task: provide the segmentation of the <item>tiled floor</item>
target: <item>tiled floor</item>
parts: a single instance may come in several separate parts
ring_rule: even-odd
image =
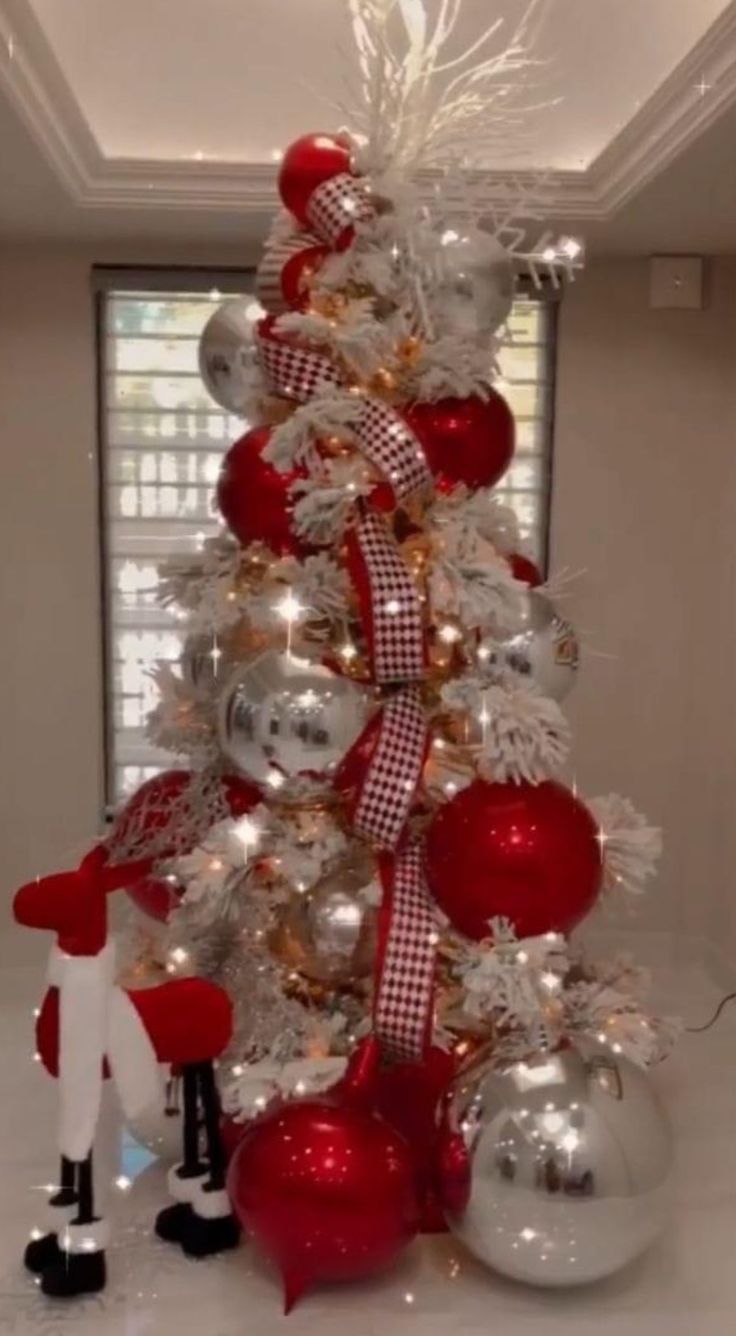
[[[110,1254],[111,1281],[104,1296],[67,1305],[45,1301],[17,1260],[34,1218],[36,1194],[54,1173],[53,1136],[54,1089],[30,1058],[34,979],[28,971],[7,970],[0,981],[0,1043],[4,1059],[0,1075],[0,1154],[3,1160],[0,1196],[0,1333],[4,1336],[72,1336],[270,1336],[274,1333],[370,1336],[489,1336],[733,1336],[736,1331],[736,1076],[736,1007],[706,1036],[686,1036],[676,1056],[655,1077],[670,1110],[678,1144],[675,1215],[667,1236],[649,1255],[622,1274],[589,1290],[564,1293],[534,1291],[505,1282],[474,1264],[450,1238],[421,1241],[406,1255],[399,1269],[373,1283],[312,1294],[285,1321],[274,1277],[248,1246],[226,1258],[195,1264],[150,1236],[150,1222],[164,1198],[162,1166],[128,1150],[123,1164],[121,1134],[113,1113],[106,1116],[98,1159],[100,1174],[109,1184],[123,1170],[138,1174],[129,1193],[113,1192],[114,1245]],[[668,1005],[694,1023],[707,1015],[718,995],[715,987],[695,970],[680,978],[672,974],[662,981]],[[451,1262],[461,1260],[458,1278],[450,1279]]]

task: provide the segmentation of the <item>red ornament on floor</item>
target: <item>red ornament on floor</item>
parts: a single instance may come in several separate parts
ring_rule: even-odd
[[[600,890],[602,877],[601,849],[595,820],[584,804],[562,785],[552,780],[538,784],[488,783],[478,779],[439,810],[428,829],[426,844],[426,872],[431,891],[456,930],[477,941],[489,936],[489,920],[499,915],[509,918],[520,938],[555,931],[567,933],[592,909]]]
[[[514,578],[525,583],[531,588],[537,588],[544,583],[543,576],[534,562],[523,554],[513,553],[507,557]]]
[[[366,1277],[392,1264],[417,1231],[418,1217],[412,1154],[406,1142],[370,1108],[375,1073],[365,1071],[365,1048],[356,1054],[343,1081],[326,1093],[280,1105],[249,1126],[234,1153],[228,1176],[228,1187],[235,1212],[246,1230],[253,1234],[282,1272],[287,1313],[308,1287],[320,1282],[346,1281]]]
[[[433,403],[415,403],[405,410],[404,416],[420,441],[440,491],[451,492],[461,483],[472,489],[493,486],[504,474],[513,456],[515,443],[514,418],[506,402],[500,394],[490,388],[487,401],[475,395],[467,398],[446,398]]]
[[[217,486],[217,504],[229,528],[242,545],[246,546],[255,541],[262,541],[276,554],[304,555],[312,549],[299,541],[292,530],[292,504],[288,489],[296,479],[307,477],[303,468],[282,473],[261,457],[271,435],[271,427],[263,426],[249,431],[234,444],[225,456]]]
[[[291,144],[284,154],[278,178],[278,189],[284,206],[303,224],[308,222],[307,209],[310,198],[318,186],[338,175],[351,172],[351,156],[347,140],[338,135],[322,132],[303,135]]]

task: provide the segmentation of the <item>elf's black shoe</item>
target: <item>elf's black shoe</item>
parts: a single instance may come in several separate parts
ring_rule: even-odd
[[[104,1289],[106,1282],[106,1261],[104,1249],[94,1252],[67,1253],[61,1252],[60,1258],[44,1270],[41,1277],[41,1290],[45,1295],[55,1298],[73,1298],[81,1295],[97,1293]]]
[[[170,1243],[182,1243],[187,1226],[193,1210],[188,1202],[177,1202],[172,1205],[161,1210],[156,1217],[154,1228],[156,1235],[164,1241]]]
[[[193,1210],[187,1222],[181,1241],[182,1250],[188,1257],[201,1258],[215,1255],[238,1247],[241,1233],[239,1225],[234,1216],[230,1214],[211,1219],[202,1217]]]
[[[68,1224],[76,1210],[77,1196],[72,1188],[62,1188],[49,1199],[46,1223],[51,1226],[47,1233],[33,1237],[25,1249],[24,1264],[27,1269],[34,1274],[40,1274],[49,1266],[60,1259],[61,1253],[58,1241],[58,1233]]]

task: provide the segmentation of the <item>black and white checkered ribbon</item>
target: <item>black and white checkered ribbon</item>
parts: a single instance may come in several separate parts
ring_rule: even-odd
[[[421,776],[427,747],[428,728],[419,688],[409,685],[387,701],[383,708],[378,739],[364,778],[353,821],[355,830],[386,849],[396,848],[406,824]]]
[[[307,204],[306,214],[310,227],[333,248],[340,249],[351,236],[350,230],[358,222],[369,218],[373,212],[373,207],[364,181],[347,173],[341,173],[324,182],[314,190]]]
[[[379,970],[374,1006],[374,1029],[385,1056],[398,1061],[419,1061],[424,1054],[430,1030],[436,951],[438,937],[432,901],[424,878],[422,841],[418,840],[409,844],[396,855],[390,891],[390,920]]]
[[[320,387],[327,385],[339,385],[341,380],[338,368],[323,354],[287,341],[259,328],[256,334],[256,344],[259,365],[269,385],[274,392],[302,403],[308,401]]]
[[[364,568],[370,593],[370,606],[368,610],[370,621],[373,677],[376,682],[383,684],[397,682],[406,683],[420,681],[425,675],[424,641],[422,607],[417,588],[401,553],[382,520],[375,514],[365,513],[360,518],[353,532],[360,559]]]
[[[431,492],[434,482],[423,448],[412,430],[392,406],[377,398],[367,398],[354,430],[363,454],[382,474],[391,485],[397,501],[402,501],[414,495]]]
[[[262,259],[256,271],[255,286],[256,297],[266,311],[273,315],[283,314],[291,309],[284,296],[281,279],[284,267],[291,258],[300,252],[321,244],[319,238],[314,234],[305,230],[298,230],[283,240],[266,246]]]

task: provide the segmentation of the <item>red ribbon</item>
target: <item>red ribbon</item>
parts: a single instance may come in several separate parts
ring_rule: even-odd
[[[287,262],[296,254],[319,244],[319,238],[307,230],[299,230],[282,240],[267,245],[260,263],[256,271],[255,290],[257,299],[266,310],[273,315],[283,314],[292,309],[285,298],[282,286],[282,273]]]
[[[341,381],[340,372],[325,354],[299,345],[292,340],[276,334],[272,328],[272,321],[266,319],[258,325],[255,338],[259,365],[272,390],[281,395],[305,403],[324,385],[338,386]]]
[[[387,849],[395,849],[404,830],[421,777],[428,747],[428,729],[419,689],[410,685],[386,701],[381,715],[378,738],[365,774],[352,823],[357,831]]]
[[[360,602],[370,650],[374,680],[382,684],[417,682],[425,676],[425,660],[422,607],[416,586],[400,551],[382,519],[374,514],[365,512],[347,538],[348,557]]]
[[[335,250],[342,251],[353,241],[355,223],[372,217],[373,207],[365,181],[346,173],[341,173],[322,183],[311,195],[306,210],[309,224],[317,234]]]

